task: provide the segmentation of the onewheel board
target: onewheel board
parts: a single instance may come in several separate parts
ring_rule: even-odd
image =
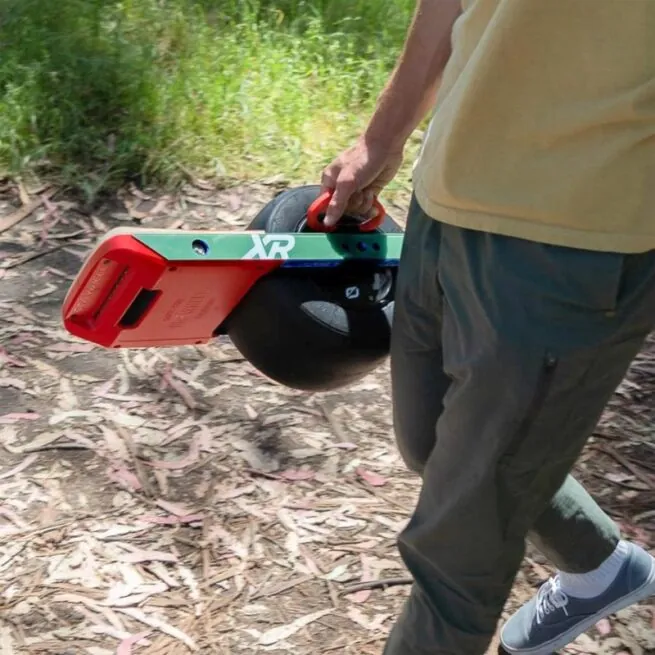
[[[259,279],[279,269],[297,269],[297,273],[311,275],[311,269],[336,267],[359,262],[368,266],[395,267],[399,264],[403,234],[359,233],[269,233],[254,231],[237,232],[161,230],[136,228],[111,230],[94,248],[71,286],[63,305],[63,325],[73,335],[104,347],[115,348],[159,347],[206,343],[216,336],[225,320]]]

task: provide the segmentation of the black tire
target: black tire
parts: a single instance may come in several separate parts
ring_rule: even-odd
[[[388,356],[393,315],[393,295],[395,288],[395,269],[370,269],[359,264],[331,269],[285,269],[268,275],[257,282],[227,320],[225,330],[235,346],[252,365],[269,378],[287,387],[308,391],[330,391],[354,383],[381,365]],[[319,194],[320,186],[312,185],[293,189],[280,194],[259,212],[247,229],[274,233],[296,233],[305,230],[306,211]],[[375,299],[367,292],[367,299],[358,303],[346,299],[345,288],[355,285],[370,291],[376,273],[378,284]],[[386,233],[400,233],[401,229],[388,215],[378,231]],[[337,232],[353,231],[354,220],[345,217]]]

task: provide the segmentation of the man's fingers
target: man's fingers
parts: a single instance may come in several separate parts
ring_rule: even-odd
[[[341,177],[336,183],[333,194],[327,209],[324,221],[325,225],[329,227],[335,226],[342,217],[346,210],[352,196],[356,190],[356,186],[353,180]]]
[[[339,172],[337,166],[334,164],[332,164],[323,171],[321,179],[321,186],[319,194],[323,194],[327,191],[333,191],[336,186]]]
[[[345,212],[346,213],[353,216],[365,216],[369,206],[367,195],[364,191],[357,191],[351,195],[351,196]]]
[[[372,217],[375,213],[373,206],[375,198],[375,193],[371,188],[367,188],[363,193],[363,199],[362,204],[360,208],[360,213],[363,217],[368,218]]]
[[[327,226],[331,227],[337,224],[345,214],[364,219],[372,218],[376,213],[377,210],[373,207],[376,194],[371,188],[361,191],[356,189],[356,185],[345,183],[338,181],[335,186],[332,198],[327,210],[324,221]],[[351,188],[356,190],[349,191]]]

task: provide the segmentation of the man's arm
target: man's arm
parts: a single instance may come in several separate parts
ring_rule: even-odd
[[[443,71],[451,55],[451,35],[454,24],[461,12],[461,0],[419,0],[408,33],[403,50],[393,72],[378,101],[377,106],[364,135],[375,140],[384,140],[394,135],[395,144],[402,148],[413,131],[433,107]]]
[[[373,199],[396,175],[402,162],[404,146],[410,135],[433,106],[444,69],[451,53],[451,35],[454,24],[461,12],[461,0],[419,0],[401,55],[379,99],[375,110],[363,134],[353,146],[341,154],[323,171],[321,190],[333,190],[333,195],[324,220],[327,225],[335,225],[347,210],[356,214],[366,215],[371,210]]]

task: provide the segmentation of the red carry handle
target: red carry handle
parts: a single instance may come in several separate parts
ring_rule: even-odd
[[[319,196],[309,207],[307,213],[307,226],[314,231],[321,232],[331,232],[335,230],[337,226],[327,226],[321,221],[319,217],[325,214],[334,191],[328,190]],[[378,199],[374,198],[373,206],[375,207],[376,213],[373,217],[360,223],[358,227],[360,232],[368,232],[376,230],[383,222],[386,215],[386,211]]]

